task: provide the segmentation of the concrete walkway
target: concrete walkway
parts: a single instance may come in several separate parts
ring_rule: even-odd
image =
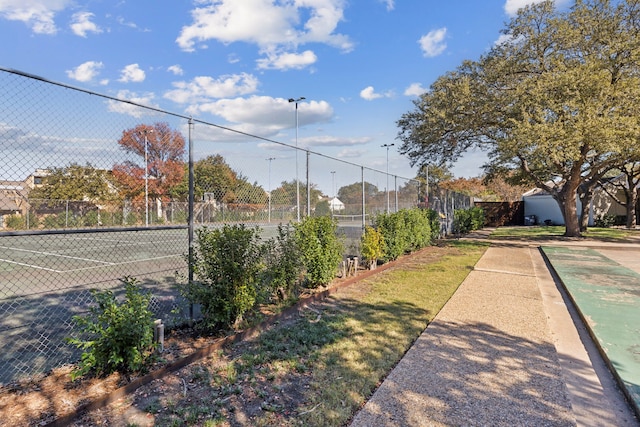
[[[551,273],[539,248],[540,243],[494,241],[461,286],[353,420],[351,426],[593,426],[636,426],[640,425],[564,292],[563,288]],[[560,245],[584,246],[588,241],[560,241]],[[627,250],[633,250],[640,255],[640,245],[624,245]],[[616,251],[616,245],[597,243],[606,250]],[[635,265],[639,258],[630,257],[630,262]],[[541,243],[558,245],[558,241]]]

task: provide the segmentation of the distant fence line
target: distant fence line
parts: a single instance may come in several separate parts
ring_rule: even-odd
[[[187,302],[181,298],[176,286],[190,280],[189,253],[193,250],[194,230],[201,225],[234,223],[257,224],[267,232],[280,224],[295,221],[298,216],[332,214],[352,241],[349,250],[357,249],[362,228],[378,213],[425,205],[423,184],[416,180],[394,175],[301,148],[193,118],[55,82],[10,69],[0,68],[0,110],[0,146],[4,155],[0,163],[0,346],[8,350],[0,356],[0,385],[73,361],[78,356],[62,340],[73,332],[72,315],[85,312],[92,301],[91,289],[121,289],[120,279],[128,275],[138,278],[144,287],[152,292],[154,312],[168,324],[179,324],[193,315]],[[431,187],[427,205],[441,213],[443,233],[450,232],[454,209],[469,207],[469,197]],[[329,173],[341,183],[339,193],[325,198],[314,183],[324,181]],[[155,148],[170,150],[181,137],[185,143],[170,162],[153,156]],[[292,164],[299,151],[301,170]],[[227,181],[210,172],[223,170]]]

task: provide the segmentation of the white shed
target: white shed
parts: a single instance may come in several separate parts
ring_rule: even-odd
[[[329,207],[332,212],[339,211],[341,211],[345,209],[345,204],[336,197],[333,197],[333,198],[329,200]]]

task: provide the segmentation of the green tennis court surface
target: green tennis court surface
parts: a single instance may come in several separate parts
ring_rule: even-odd
[[[601,349],[628,396],[638,411],[640,407],[640,274],[620,264],[605,256],[596,249],[573,247],[542,247],[543,251],[560,278],[594,338]],[[639,256],[636,261],[640,263]]]

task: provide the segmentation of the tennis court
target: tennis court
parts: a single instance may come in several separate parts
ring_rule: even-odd
[[[110,231],[82,230],[62,233],[8,234],[0,235],[0,347],[8,350],[0,354],[0,383],[7,383],[21,376],[47,370],[76,359],[75,350],[63,342],[73,331],[73,315],[85,312],[93,300],[91,289],[117,289],[121,287],[120,279],[126,276],[136,277],[144,288],[153,294],[152,307],[158,316],[171,322],[172,310],[179,304],[184,305],[175,284],[187,275],[186,255],[188,250],[187,230],[183,228],[168,228],[164,229]]]

